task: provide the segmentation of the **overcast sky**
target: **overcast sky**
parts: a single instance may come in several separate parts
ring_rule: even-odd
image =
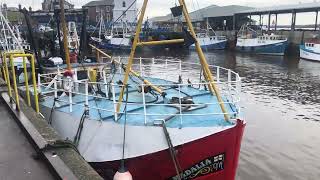
[[[317,0],[269,0],[265,1],[261,0],[185,0],[188,6],[189,12],[211,5],[225,6],[230,5],[240,5],[254,7],[259,7],[274,6],[290,4],[309,3]],[[179,0],[149,0],[146,16],[150,18],[150,17],[166,15],[171,12],[169,8],[174,6]],[[42,0],[0,0],[1,3],[5,3],[9,6],[13,6],[17,7],[20,2],[23,7],[27,7],[32,6],[33,10],[40,9]],[[297,24],[313,24],[315,20],[315,13],[308,13],[302,14],[297,16]],[[278,24],[285,25],[290,25],[291,15],[278,15]],[[85,4],[92,0],[66,0],[77,6],[75,7],[80,7]],[[137,8],[141,8],[143,0],[137,0]],[[264,22],[263,24],[267,24],[267,17],[263,18]],[[253,19],[258,20],[258,17],[252,17]],[[276,18],[272,15],[272,21]],[[319,19],[319,25],[320,23],[320,17]]]
[[[300,2],[312,2],[315,0],[271,0],[260,2],[263,0],[185,0],[187,4],[190,12],[191,11],[214,4],[219,6],[232,5],[241,5],[257,7],[270,6],[284,4],[297,4]],[[175,5],[176,1],[178,4],[178,0],[149,0],[147,16],[152,17],[154,16],[165,15],[169,13],[169,8]],[[20,2],[24,6],[30,6],[34,9],[40,9],[42,0],[0,0],[1,3],[6,3],[10,6],[17,6]],[[91,0],[68,0],[72,3],[79,7]],[[138,0],[138,7],[140,7],[143,1],[143,0]]]

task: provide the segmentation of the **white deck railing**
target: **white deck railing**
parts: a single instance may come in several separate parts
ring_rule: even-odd
[[[116,109],[119,91],[115,91],[123,86],[114,82],[110,82],[111,77],[115,75],[109,73],[110,68],[104,68],[110,66],[110,63],[104,67],[100,67],[97,72],[100,74],[101,80],[97,82],[91,82],[87,79],[78,80],[77,77],[64,79],[62,74],[63,70],[59,68],[56,73],[43,74],[39,75],[39,89],[43,96],[52,96],[69,106],[69,112],[73,111],[74,106],[80,106],[99,111],[111,112],[115,121],[118,120],[119,115],[123,113],[122,111],[117,113]],[[182,89],[189,86],[205,91],[205,87],[208,87],[208,82],[203,81],[200,64],[184,62],[170,59],[158,59],[136,58],[131,70],[138,71],[143,78],[148,77],[152,84],[159,87],[165,91],[175,86],[178,94],[181,97],[185,96]],[[140,80],[136,80],[140,83],[132,87],[138,86],[141,87],[141,102],[125,102],[121,105],[138,106],[144,110],[138,112],[128,111],[126,115],[142,115],[144,118],[144,123],[147,124],[154,122],[148,117],[163,116],[180,116],[180,124],[183,125],[183,117],[188,116],[194,116],[223,115],[221,109],[211,109],[203,113],[189,113],[182,110],[187,106],[191,106],[195,107],[200,106],[219,105],[218,101],[204,102],[192,104],[182,104],[180,97],[177,104],[171,104],[164,102],[160,103],[150,102],[146,102],[147,97],[154,97],[145,92],[144,87],[148,86]],[[214,66],[210,66],[216,84],[224,100],[224,106],[232,105],[235,109],[227,114],[233,119],[238,118],[240,112],[240,108],[239,104],[240,100],[239,94],[241,93],[241,79],[238,74],[231,70],[222,67]],[[154,106],[175,106],[177,109],[177,113],[154,113],[148,112],[148,108]],[[89,100],[94,98],[103,101],[111,101],[113,105],[112,109],[101,108],[96,105],[90,105]],[[89,92],[89,86],[96,87],[100,86],[105,94],[105,98]],[[83,96],[83,103],[75,103],[72,94]],[[66,91],[61,85],[67,81],[74,86]],[[69,98],[58,98],[58,91],[67,93]],[[153,83],[151,78],[156,78],[166,80],[165,83]],[[116,75],[123,75],[124,72],[119,63]],[[116,57],[116,61],[126,64],[127,58]],[[180,75],[184,82],[176,83]],[[74,74],[77,74],[77,69],[74,69]],[[111,91],[112,97],[109,97]]]

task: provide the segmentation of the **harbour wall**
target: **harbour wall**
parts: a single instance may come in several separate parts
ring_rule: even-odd
[[[288,37],[289,45],[286,54],[289,55],[296,56],[294,55],[299,55],[299,45],[304,42],[304,41],[313,37],[317,34],[320,34],[319,32],[313,31],[307,30],[309,31],[283,31],[279,30],[281,31],[276,31],[275,35],[276,34],[281,35]],[[230,50],[234,50],[236,45],[236,35],[237,31],[216,31],[217,35],[220,35],[225,36],[228,38],[228,42],[227,49]]]

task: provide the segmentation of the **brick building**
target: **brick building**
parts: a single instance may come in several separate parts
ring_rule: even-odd
[[[83,8],[84,8],[88,9],[88,13],[89,21],[90,24],[95,24],[99,22],[101,15],[101,13],[106,22],[107,23],[112,21],[113,15],[114,1],[112,0],[99,0],[97,1],[92,1],[84,5]]]
[[[45,11],[54,11],[54,9],[58,9],[60,8],[59,5],[59,0],[44,0],[42,3],[42,10]],[[64,3],[64,7],[66,10],[73,9],[74,9],[74,5],[66,1]]]

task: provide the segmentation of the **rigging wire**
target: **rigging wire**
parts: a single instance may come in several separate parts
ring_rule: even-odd
[[[116,22],[119,20],[121,19],[119,18],[122,18],[131,7],[135,4],[137,0],[134,0],[126,10],[124,11],[123,12],[114,22],[113,20],[113,23],[110,23],[109,27],[107,28],[109,28],[114,25],[115,21]]]
[[[124,120],[123,135],[123,141],[122,152],[121,167],[122,168],[124,169],[125,150],[126,134],[126,130],[127,116],[127,112],[128,96],[128,85],[126,85],[126,101],[124,109]]]

